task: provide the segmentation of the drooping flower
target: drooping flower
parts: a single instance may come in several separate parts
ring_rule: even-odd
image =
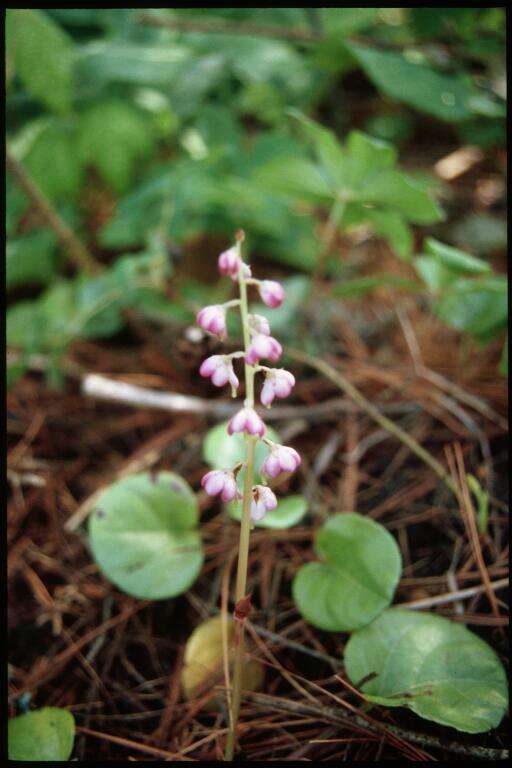
[[[280,343],[271,336],[260,333],[253,336],[245,357],[246,362],[251,365],[257,364],[261,358],[266,358],[274,362],[278,360],[282,353],[282,347]]]
[[[275,478],[283,472],[293,472],[301,465],[301,458],[297,451],[291,447],[275,444],[271,449],[261,468],[261,473],[271,478]]]
[[[221,275],[229,275],[233,280],[237,280],[240,267],[242,262],[237,248],[235,246],[221,253],[218,259],[218,268]]]
[[[270,326],[267,318],[262,315],[256,314],[249,315],[249,320],[250,330],[258,334],[262,334],[270,336]]]
[[[212,470],[204,475],[201,481],[202,486],[208,495],[215,496],[220,494],[223,501],[226,502],[232,501],[239,494],[233,472],[225,470]]]
[[[225,338],[227,334],[226,323],[226,312],[224,307],[220,305],[209,305],[199,311],[196,318],[197,323],[205,330],[220,337],[221,339]]]
[[[295,378],[290,372],[284,369],[273,369],[268,372],[260,394],[260,400],[263,405],[269,407],[273,401],[275,397],[284,398],[289,395],[295,383]]]
[[[268,306],[272,308],[277,308],[283,303],[285,292],[281,283],[271,280],[264,280],[259,283],[259,291],[262,301]]]
[[[200,375],[206,378],[209,377],[214,385],[219,387],[223,386],[229,382],[232,388],[236,390],[239,385],[239,381],[234,371],[231,358],[223,355],[213,355],[204,360],[199,370]]]
[[[253,486],[253,498],[251,501],[250,516],[253,521],[258,521],[264,518],[267,512],[276,508],[277,506],[277,498],[271,489],[265,486],[259,485]]]
[[[250,435],[257,435],[261,438],[265,432],[265,425],[263,421],[253,408],[248,407],[244,407],[233,416],[229,421],[227,431],[231,436],[233,433],[244,432]]]

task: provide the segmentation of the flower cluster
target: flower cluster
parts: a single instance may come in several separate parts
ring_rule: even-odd
[[[271,335],[270,324],[265,316],[249,313],[247,302],[247,288],[252,285],[258,290],[261,300],[270,308],[280,307],[284,300],[284,288],[279,282],[271,280],[258,280],[253,278],[250,266],[244,263],[241,256],[242,233],[237,238],[237,244],[219,255],[218,268],[221,275],[228,276],[240,286],[240,299],[205,307],[197,313],[197,322],[205,331],[222,340],[227,338],[226,314],[229,309],[239,306],[246,345],[244,350],[224,355],[216,354],[205,359],[200,368],[200,376],[209,377],[215,386],[230,385],[233,396],[238,392],[239,380],[232,365],[235,360],[243,358],[245,366],[246,399],[243,407],[228,421],[228,434],[243,433],[263,441],[270,450],[260,469],[264,481],[274,479],[283,474],[295,471],[301,463],[300,455],[293,448],[276,444],[265,437],[265,424],[254,408],[253,381],[257,373],[263,374],[264,379],[260,394],[260,403],[269,408],[276,397],[287,398],[295,384],[295,378],[290,372],[282,368],[270,368],[259,363],[264,360],[276,363],[282,355],[282,345]],[[207,493],[212,496],[220,495],[223,501],[228,502],[241,497],[236,481],[236,474],[243,465],[238,464],[236,468],[210,471],[202,478],[202,485]],[[250,514],[253,521],[261,520],[268,511],[277,508],[277,498],[267,484],[253,485],[250,503]]]

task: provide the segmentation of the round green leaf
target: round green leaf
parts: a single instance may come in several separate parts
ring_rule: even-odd
[[[8,754],[9,760],[29,761],[68,761],[73,748],[75,732],[75,725],[73,715],[65,709],[53,707],[45,707],[8,720]]]
[[[135,597],[143,599],[163,599],[179,595],[188,589],[198,576],[203,562],[203,555],[200,536],[196,529],[198,517],[197,504],[194,494],[186,482],[179,476],[170,472],[160,472],[156,474],[145,473],[129,476],[111,485],[99,498],[89,519],[89,531],[93,556],[105,575],[122,590]]]
[[[268,512],[262,520],[256,522],[254,526],[270,529],[284,529],[289,528],[297,524],[303,518],[307,511],[307,501],[302,495],[293,495],[278,500],[278,505],[276,509]],[[242,509],[242,501],[229,503],[228,507],[230,516],[237,521],[241,521]]]
[[[390,604],[400,576],[401,568],[401,556],[394,538],[379,524],[356,513],[340,513],[330,518],[317,534],[316,552],[325,561],[303,565],[293,581],[293,596],[300,613],[314,626],[329,631],[353,631],[369,623]]]
[[[345,666],[350,679],[356,686],[371,674],[373,678],[362,684],[361,689],[369,700],[389,706],[406,706],[423,718],[470,733],[486,732],[499,724],[508,705],[507,685],[505,672],[496,654],[485,642],[462,625],[437,615],[396,608],[386,611],[368,626],[357,632],[350,639],[345,650]]]
[[[227,430],[228,421],[217,425],[208,432],[203,443],[203,456],[206,463],[214,469],[231,469],[238,463],[245,461],[246,453],[246,444],[244,435],[239,433],[228,435]],[[268,448],[259,440],[256,445],[255,456],[255,475],[259,478],[260,468],[268,453]],[[274,442],[280,443],[280,436],[271,428],[267,426],[265,436]]]

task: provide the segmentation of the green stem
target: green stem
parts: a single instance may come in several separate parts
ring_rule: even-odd
[[[255,449],[257,437],[246,435],[247,452],[243,492],[242,510],[235,596],[235,606],[245,597],[246,593],[249,549],[251,525],[250,512],[253,482]],[[226,746],[225,761],[233,761],[241,697],[245,646],[244,619],[235,617],[235,635],[234,639],[235,651],[232,692],[232,702],[230,716],[230,724]],[[250,343],[248,315],[247,285],[241,269],[239,275],[240,301],[240,310],[243,333],[244,349],[246,353]],[[245,364],[246,407],[254,407],[254,383],[255,367]],[[238,252],[241,256],[241,241],[237,240]]]

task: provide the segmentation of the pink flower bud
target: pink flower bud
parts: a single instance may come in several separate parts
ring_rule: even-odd
[[[267,318],[261,315],[253,314],[249,316],[249,323],[251,331],[257,334],[262,334],[270,336],[270,326]]]
[[[265,426],[263,421],[253,408],[245,407],[238,412],[229,420],[227,431],[231,436],[233,433],[244,432],[250,435],[257,435],[261,438],[265,432]]]
[[[289,395],[295,383],[295,379],[293,375],[284,369],[273,369],[267,373],[265,381],[261,391],[260,398],[261,403],[266,406],[270,406],[275,397],[284,398]]]
[[[218,268],[221,275],[229,275],[233,280],[237,280],[241,262],[237,247],[233,247],[221,253],[218,259]]]
[[[199,370],[200,375],[204,377],[210,377],[213,384],[219,387],[223,386],[229,382],[232,388],[236,390],[239,385],[239,381],[233,369],[232,360],[228,356],[220,355],[213,355],[204,360]]]
[[[273,445],[261,468],[261,473],[266,475],[271,478],[275,478],[283,472],[293,472],[301,465],[301,458],[297,451],[291,447],[280,445]]]
[[[261,358],[266,358],[274,362],[278,360],[282,353],[282,347],[280,343],[271,336],[260,334],[253,335],[253,337],[245,358],[246,362],[250,365],[257,364]]]
[[[267,511],[274,510],[277,506],[277,500],[275,495],[271,489],[265,486],[259,485],[253,486],[253,500],[251,501],[250,516],[253,521],[258,521],[264,518]]]
[[[223,501],[227,502],[231,501],[239,495],[235,478],[233,472],[222,470],[213,470],[204,475],[201,481],[201,484],[208,495],[215,496],[220,494]]]
[[[221,339],[225,338],[227,334],[226,323],[226,317],[225,308],[220,305],[212,305],[205,307],[198,312],[196,319],[197,323],[205,330],[220,337]]]
[[[268,280],[260,281],[259,287],[259,291],[262,301],[268,306],[272,308],[278,308],[283,302],[285,294],[282,284],[276,281]]]

